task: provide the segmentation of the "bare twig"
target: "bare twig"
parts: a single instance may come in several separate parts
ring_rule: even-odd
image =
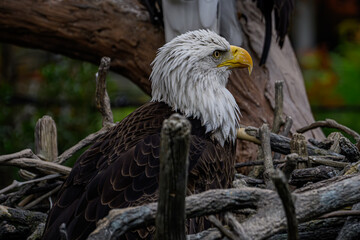
[[[298,157],[297,160],[299,162],[308,162],[309,160],[314,164],[324,165],[339,168],[344,168],[349,165],[349,163],[336,161],[328,159],[334,157],[334,156],[329,155],[331,156],[309,156],[308,158],[304,158]],[[251,161],[253,162],[249,162],[237,163],[235,164],[235,168],[239,168],[251,166],[263,165],[265,161]],[[285,160],[273,160],[273,164],[281,164],[286,162],[286,158]],[[335,157],[335,159],[340,160],[344,159],[342,158],[337,158]]]
[[[40,172],[47,174],[59,173],[63,175],[67,175],[71,172],[71,168],[64,166],[51,162],[44,161],[36,159],[26,158],[19,158],[17,159],[13,159],[1,162],[1,165],[14,166],[22,168],[29,170]]]
[[[18,172],[19,176],[23,179],[26,180],[30,180],[35,178],[36,176],[37,175],[33,173],[22,169],[21,168]]]
[[[15,180],[13,180],[12,184],[0,190],[0,194],[2,194],[18,187],[20,187],[26,184],[28,184],[42,181],[56,178],[61,176],[60,174],[56,173],[55,174],[47,175],[43,177],[38,178],[23,182],[19,182]]]
[[[237,238],[233,233],[224,227],[221,223],[214,215],[210,215],[208,218],[208,219],[222,234],[228,238],[232,240],[236,240]]]
[[[322,219],[336,217],[341,217],[356,216],[360,216],[360,210],[340,210],[332,212],[323,215],[317,218]]]
[[[210,228],[208,229],[198,233],[194,234],[187,235],[187,240],[217,240],[221,239],[222,235],[217,228]]]
[[[61,185],[58,186],[52,190],[45,194],[39,197],[35,200],[31,202],[22,208],[26,210],[29,209],[48,197],[57,192],[61,187]]]
[[[324,157],[318,156],[309,156],[310,161],[313,163],[329,166],[339,168],[344,168],[349,165],[349,163],[336,161],[330,160]]]
[[[96,97],[95,97],[97,109],[99,110],[102,115],[103,119],[103,126],[110,125],[114,124],[113,123],[113,115],[111,109],[110,100],[108,94],[106,90],[106,76],[110,66],[111,59],[108,57],[102,57],[98,72],[96,75]]]
[[[103,128],[96,132],[89,135],[67,150],[60,155],[55,162],[61,164],[71,157],[71,156],[79,150],[93,143],[99,138],[106,134],[112,126],[104,126]]]
[[[32,151],[31,149],[25,149],[16,153],[4,155],[0,156],[0,165],[3,162],[14,159],[23,158],[32,158],[39,159]]]
[[[276,81],[275,84],[275,102],[274,117],[273,121],[272,130],[270,130],[274,133],[278,133],[282,124],[284,123],[282,116],[283,112],[283,81]]]
[[[235,166],[235,168],[238,168],[252,166],[263,165],[264,163],[264,161],[252,161],[250,162],[236,163]],[[273,164],[275,165],[277,164],[281,164],[286,162],[286,158],[285,160],[273,160]],[[302,161],[306,162],[309,160],[299,158],[298,161]]]
[[[36,226],[35,230],[32,233],[26,240],[38,240],[42,235],[45,227],[45,223],[40,223]]]
[[[269,125],[263,124],[261,128],[259,129],[260,133],[261,145],[264,157],[264,178],[265,184],[269,189],[273,189],[273,186],[271,180],[270,175],[274,169],[271,152],[270,139],[270,132],[268,126]]]
[[[299,239],[298,228],[298,224],[296,216],[294,203],[292,197],[292,196],[288,187],[286,178],[282,172],[278,170],[274,171],[272,176],[272,180],[276,188],[282,202],[282,204],[284,208],[287,220],[288,235],[288,239],[291,240],[295,240]]]
[[[232,213],[228,212],[225,215],[225,219],[226,219],[229,225],[232,229],[233,233],[236,234],[237,239],[245,240],[249,240],[251,239],[246,233],[246,232],[242,226],[236,219]]]
[[[289,135],[291,127],[292,127],[293,121],[291,117],[290,116],[286,116],[285,124],[284,125],[283,129],[280,133],[280,135],[285,136],[285,137]]]
[[[324,127],[335,128],[341,130],[350,135],[354,137],[354,138],[358,143],[360,140],[360,134],[353,130],[347,127],[336,122],[335,120],[331,119],[325,119],[325,121],[318,121],[313,123],[308,126],[306,126],[297,130],[298,133],[303,133],[307,131],[311,130],[318,127]]]

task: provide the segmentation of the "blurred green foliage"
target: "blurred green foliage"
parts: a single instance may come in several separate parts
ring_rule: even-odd
[[[84,62],[77,61],[72,59],[60,56],[54,61],[45,64],[40,70],[35,80],[32,80],[33,84],[22,84],[23,88],[20,92],[27,93],[26,99],[32,99],[27,103],[17,103],[17,99],[19,94],[14,84],[1,81],[0,86],[0,106],[1,110],[0,121],[0,153],[5,154],[15,152],[27,148],[34,149],[34,130],[37,120],[45,115],[49,115],[55,120],[58,132],[58,146],[59,154],[75,144],[88,135],[100,129],[102,122],[101,116],[98,112],[95,106],[95,75],[98,69],[97,66]],[[107,79],[107,89],[111,100],[115,98],[119,88],[118,84],[113,78],[108,76]],[[134,110],[134,107],[127,107],[113,110],[115,121],[119,121]],[[67,165],[72,165],[80,153],[70,159]]]
[[[338,25],[339,39],[339,44],[334,50],[328,51],[325,47],[321,47],[313,51],[308,53],[301,57],[300,62],[302,66],[306,86],[310,102],[313,110],[314,116],[316,120],[322,120],[326,118],[331,118],[348,127],[360,133],[360,82],[360,23],[356,20],[346,20]],[[333,129],[323,129],[326,135],[335,130]]]

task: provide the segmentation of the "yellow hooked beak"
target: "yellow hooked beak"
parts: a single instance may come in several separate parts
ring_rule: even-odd
[[[226,59],[216,67],[220,67],[227,66],[229,69],[234,68],[248,68],[249,74],[250,75],[252,71],[253,67],[253,63],[252,59],[250,55],[245,49],[235,46],[230,46],[230,51],[229,58]]]

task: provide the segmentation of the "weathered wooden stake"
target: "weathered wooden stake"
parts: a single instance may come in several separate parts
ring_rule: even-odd
[[[53,119],[49,116],[46,115],[44,116],[38,120],[35,129],[35,154],[39,156],[41,159],[52,162],[55,161],[58,155],[57,140],[57,132],[56,125]]]
[[[156,234],[155,239],[161,240],[163,239],[182,240],[186,240],[185,227],[185,200],[187,183],[189,143],[190,138],[191,126],[188,120],[184,117],[178,114],[173,114],[169,119],[164,121],[161,136],[160,169],[159,192],[159,196],[156,220]]]
[[[304,135],[297,133],[296,132],[293,136],[293,137],[290,142],[290,149],[291,153],[296,153],[300,156],[298,157],[306,158],[308,157],[307,144]],[[307,165],[309,165],[308,167],[311,167],[310,161],[309,160],[308,164],[302,162],[299,162],[297,168],[302,169],[307,167]]]
[[[57,141],[57,130],[56,125],[53,119],[49,116],[45,115],[37,121],[34,134],[35,140],[35,154],[43,160],[54,162],[57,158],[58,154]],[[33,179],[36,175],[33,173],[23,169],[19,169],[19,174],[23,179],[28,180]]]
[[[280,129],[281,126],[284,122],[282,115],[283,113],[283,81],[276,81],[275,84],[275,103],[274,116],[272,128],[272,132],[277,133],[281,130]]]

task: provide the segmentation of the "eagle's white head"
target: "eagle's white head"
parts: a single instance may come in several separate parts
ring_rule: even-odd
[[[234,143],[236,138],[236,129],[239,123],[239,109],[232,94],[225,88],[232,68],[240,67],[241,68],[245,67],[249,69],[250,74],[253,66],[252,60],[248,52],[241,48],[232,46],[222,37],[211,31],[205,30],[198,30],[185,33],[175,38],[160,48],[155,59],[152,64],[153,69],[150,78],[152,82],[152,101],[156,101],[165,102],[175,110],[179,110],[187,117],[193,117],[201,120],[202,125],[206,127],[207,132],[211,132],[213,137],[222,145],[227,141]]]

